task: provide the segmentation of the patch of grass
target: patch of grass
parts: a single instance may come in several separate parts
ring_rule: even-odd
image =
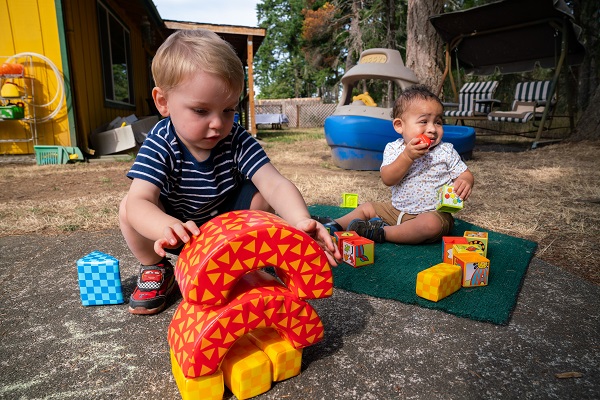
[[[301,141],[320,139],[324,137],[324,132],[322,128],[312,128],[306,129],[293,129],[271,130],[259,130],[257,134],[258,138],[266,143],[293,143]]]
[[[81,206],[81,205],[75,208],[75,213],[83,218],[89,218],[92,214],[89,208],[85,206]]]
[[[64,224],[66,225],[62,225],[58,228],[64,232],[72,232],[76,231],[80,229],[80,225],[76,224]]]

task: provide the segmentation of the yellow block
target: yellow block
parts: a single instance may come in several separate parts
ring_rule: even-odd
[[[436,302],[446,297],[460,289],[462,277],[462,269],[458,266],[446,263],[440,263],[418,273],[416,287],[416,294],[423,298]]]
[[[302,349],[295,349],[290,343],[283,339],[275,329],[271,328],[265,328],[250,332],[247,336],[250,340],[268,356],[273,366],[273,381],[281,381],[297,375],[300,373],[302,357]]]
[[[239,400],[250,398],[266,392],[270,389],[272,380],[271,371],[272,366],[270,361],[266,354],[257,347],[244,335],[230,348],[221,364],[221,370],[223,373],[225,383],[230,390]]]
[[[171,357],[172,371],[180,393],[183,400],[222,400],[224,392],[224,381],[222,372],[219,370],[211,375],[203,376],[195,378],[186,378],[177,362],[173,350],[170,351]]]

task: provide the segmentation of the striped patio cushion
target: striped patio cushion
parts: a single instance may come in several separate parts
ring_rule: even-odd
[[[542,81],[524,82],[518,83],[516,87],[514,100],[512,106],[512,110],[508,111],[497,111],[493,112],[488,115],[488,120],[496,122],[504,122],[525,123],[531,120],[534,116],[541,116],[544,111],[546,102],[547,102],[550,89],[551,81]],[[554,98],[551,103],[555,102]]]
[[[448,110],[444,112],[444,116],[449,117],[470,117],[478,115],[486,115],[489,111],[489,104],[483,103],[477,103],[478,100],[491,100],[493,97],[498,85],[498,81],[491,81],[487,82],[473,82],[463,85],[459,93],[459,105],[457,110]]]

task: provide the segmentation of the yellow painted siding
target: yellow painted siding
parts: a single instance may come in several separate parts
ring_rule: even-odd
[[[33,69],[27,68],[27,75],[33,77],[33,87],[35,110],[38,121],[47,116],[59,106],[58,100],[48,104],[54,97],[62,83],[63,70],[55,4],[53,0],[0,0],[0,26],[2,26],[2,37],[0,41],[0,56],[12,56],[23,53],[31,53],[38,54],[48,59],[57,69],[60,73],[60,81],[56,79],[55,74],[44,59],[33,55]],[[59,113],[48,122],[37,123],[37,144],[54,145],[71,146],[66,104],[63,100]],[[0,126],[0,140],[26,139],[30,137],[28,125],[21,122],[11,121],[1,121]],[[0,142],[0,154],[28,154],[33,153],[33,142]],[[14,59],[21,62],[28,60],[24,58]],[[38,107],[47,103],[47,107]],[[31,82],[27,78],[24,82]]]
[[[63,25],[59,24],[54,0],[0,0],[0,26],[3,30],[0,39],[0,56],[11,56],[17,53],[28,52],[38,53],[50,59],[63,76],[62,54],[66,53],[69,60],[69,76],[65,77],[65,91],[71,95],[66,98],[60,111],[51,121],[37,124],[38,144],[45,145],[78,146],[83,152],[90,152],[89,137],[95,129],[111,121],[116,117],[134,114],[141,117],[151,113],[145,100],[151,96],[151,89],[148,65],[151,50],[144,47],[140,27],[140,15],[130,15],[119,0],[102,0],[130,31],[135,102],[135,107],[128,109],[114,107],[105,103],[104,96],[97,12],[97,0],[61,0]],[[53,98],[58,87],[54,74],[42,61],[36,59],[33,74],[35,78],[34,90],[36,94],[36,104],[45,104]],[[0,126],[0,140],[25,139],[29,137],[27,125],[14,121],[1,121]],[[0,154],[33,154],[33,142],[23,143],[0,143]],[[45,109],[36,108],[38,116],[46,116],[56,108],[52,104]],[[73,120],[70,125],[75,127],[76,132],[69,132],[69,114]],[[64,34],[65,43],[61,43],[60,34]]]

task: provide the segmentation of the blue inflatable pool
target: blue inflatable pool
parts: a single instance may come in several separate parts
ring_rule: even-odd
[[[393,128],[391,120],[355,115],[332,115],[325,120],[325,135],[327,142],[331,149],[334,164],[340,168],[354,170],[379,170],[382,162],[384,149],[387,143],[397,140],[400,136]],[[444,125],[444,134],[443,141],[452,143],[459,154],[465,159],[470,159],[475,143],[475,131],[473,127],[450,125]]]

